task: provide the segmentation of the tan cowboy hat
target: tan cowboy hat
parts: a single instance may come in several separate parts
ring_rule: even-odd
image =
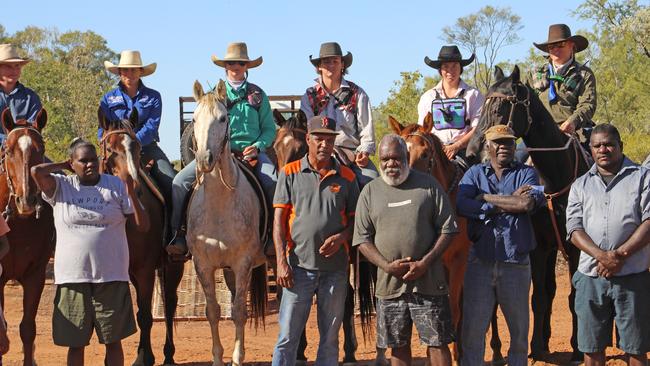
[[[225,67],[226,62],[233,61],[239,61],[248,63],[248,68],[254,68],[262,64],[263,60],[261,56],[253,60],[248,57],[247,47],[246,43],[242,42],[233,42],[235,43],[230,43],[227,47],[226,53],[223,59],[221,59],[214,55],[210,56],[214,64],[221,67]]]
[[[327,42],[320,45],[319,58],[313,58],[311,54],[309,57],[310,61],[315,67],[318,67],[322,58],[337,56],[341,57],[344,64],[345,64],[345,68],[349,68],[352,64],[353,58],[352,54],[348,51],[345,57],[342,52],[341,46],[336,42]]]
[[[549,26],[548,39],[546,42],[540,44],[533,42],[534,46],[541,50],[548,53],[548,45],[565,41],[570,40],[575,43],[575,53],[580,52],[584,50],[588,47],[589,42],[586,38],[580,35],[572,35],[570,29],[567,25],[563,24],[556,24]]]
[[[0,64],[18,63],[25,64],[31,61],[31,60],[27,58],[23,58],[19,56],[17,48],[13,45],[9,44],[0,44]]]
[[[141,68],[143,69],[141,77],[147,76],[152,74],[155,72],[157,65],[156,63],[152,63],[148,65],[143,65],[140,53],[139,51],[127,50],[121,51],[119,63],[116,65],[109,61],[104,61],[104,65],[106,70],[114,74],[119,75],[119,68]]]

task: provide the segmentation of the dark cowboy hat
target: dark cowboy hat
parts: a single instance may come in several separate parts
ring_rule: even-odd
[[[440,69],[442,62],[459,62],[462,67],[466,66],[472,63],[475,57],[475,54],[472,54],[469,59],[463,59],[461,54],[457,46],[453,45],[447,45],[449,46],[444,46],[440,49],[437,60],[433,60],[426,56],[425,57],[424,62],[429,66],[436,69]]]
[[[319,58],[312,58],[312,55],[309,56],[310,62],[316,67],[318,67],[321,59],[327,57],[338,56],[342,57],[342,61],[344,62],[346,69],[352,65],[353,57],[351,53],[349,52],[343,57],[341,46],[336,42],[327,42],[320,45]]]
[[[538,44],[533,42],[534,46],[543,51],[548,53],[548,45],[550,44],[562,42],[568,40],[572,40],[575,44],[575,52],[579,52],[585,50],[588,46],[589,42],[586,38],[580,35],[574,35],[572,36],[570,28],[564,24],[556,24],[549,26],[548,39],[546,42]]]

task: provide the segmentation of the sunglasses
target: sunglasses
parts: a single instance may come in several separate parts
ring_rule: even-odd
[[[563,48],[565,47],[567,43],[566,41],[561,41],[563,42],[559,42],[547,45],[548,50],[550,50],[558,48]]]
[[[236,65],[238,64],[240,66],[246,66],[247,64],[247,62],[243,61],[226,61],[226,64],[230,66]]]

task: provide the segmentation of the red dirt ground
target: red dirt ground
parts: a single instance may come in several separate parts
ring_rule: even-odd
[[[209,326],[206,321],[182,321],[177,323],[176,332],[176,361],[179,365],[194,366],[211,365],[211,342]],[[550,347],[552,353],[547,364],[560,365],[568,361],[570,354],[569,338],[571,321],[567,301],[569,286],[569,281],[567,272],[562,270],[558,276],[557,295],[553,310],[553,334]],[[51,284],[46,284],[37,319],[36,360],[40,366],[65,365],[66,349],[53,345],[51,337],[51,322],[52,306],[55,287]],[[273,347],[278,333],[277,314],[271,314],[266,321],[266,329],[256,332],[247,326],[246,341],[246,362],[258,365],[270,365]],[[21,345],[18,330],[21,314],[21,304],[22,290],[19,285],[7,285],[5,291],[6,317],[9,324],[9,334],[11,341],[11,350],[4,358],[4,365],[22,365]],[[90,346],[86,348],[86,365],[103,365],[104,349],[93,336]],[[229,361],[232,350],[234,329],[231,321],[221,321],[222,342],[225,348],[225,362]],[[164,340],[164,324],[156,321],[153,328],[153,348],[158,363],[163,361],[162,349]],[[361,341],[360,328],[356,328],[360,339],[357,357],[364,365],[375,359],[374,340],[370,340],[365,344]],[[124,340],[125,362],[129,366],[134,360],[138,337],[134,335]],[[315,318],[315,308],[312,308],[312,314],[307,325],[308,339],[318,340],[318,333]],[[614,348],[608,348],[608,365],[624,365],[620,351]],[[501,334],[504,341],[503,350],[507,354],[508,345],[507,328],[500,317]],[[415,342],[413,356],[422,360],[427,349]],[[315,358],[317,342],[312,340],[306,352],[311,362]],[[492,356],[488,349],[486,359]]]

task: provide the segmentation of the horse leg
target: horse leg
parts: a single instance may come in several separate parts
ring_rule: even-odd
[[[454,363],[458,363],[460,359],[460,325],[462,309],[461,294],[462,296],[462,288],[467,260],[466,256],[457,255],[453,257],[446,267],[449,285],[449,299],[452,316],[452,325],[458,336],[456,341],[452,346],[452,359]]]
[[[135,272],[131,277],[132,282],[136,290],[136,298],[138,310],[136,318],[140,332],[140,336],[136,359],[132,366],[153,366],[155,363],[155,358],[152,351],[151,342],[151,330],[153,323],[153,319],[151,310],[154,281],[154,271],[145,265],[142,269]]]
[[[491,324],[491,335],[490,346],[492,350],[493,354],[491,364],[493,366],[501,365],[505,365],[506,363],[501,351],[502,344],[500,339],[498,330],[497,313],[498,303],[495,303],[492,315]]]
[[[533,315],[533,327],[532,337],[530,343],[530,357],[535,361],[543,359],[548,352],[548,339],[545,334],[550,334],[550,323],[546,322],[550,320],[551,306],[553,301],[555,284],[555,272],[554,265],[555,261],[553,258],[557,256],[557,251],[546,246],[538,245],[531,253],[530,257],[532,281],[532,287],[531,304]],[[542,243],[547,242],[545,238],[538,238],[538,243]]]
[[[355,357],[355,353],[358,346],[355,330],[354,321],[354,290],[348,281],[347,287],[347,291],[344,310],[343,319],[344,347],[344,353],[343,366],[349,366],[354,365],[358,362]]]
[[[167,262],[159,270],[160,277],[159,280],[162,286],[162,293],[164,297],[166,338],[164,346],[164,361],[163,365],[175,365],[174,359],[175,349],[173,336],[174,326],[174,318],[178,301],[177,289],[183,277],[183,263],[175,263]]]
[[[34,342],[36,334],[36,324],[35,320],[45,281],[45,269],[43,265],[42,271],[39,267],[27,277],[20,280],[23,290],[23,316],[19,327],[20,331],[20,336],[23,346],[24,357],[23,362],[23,366],[31,366],[36,365],[34,357],[35,346]]]
[[[206,316],[211,326],[213,362],[212,366],[224,366],[223,360],[223,354],[224,350],[220,340],[219,330],[218,327],[221,314],[221,309],[216,298],[214,273],[216,269],[212,267],[203,268],[195,256],[194,260],[196,272],[204,292],[206,300]]]
[[[569,296],[569,307],[572,317],[572,334],[570,343],[571,343],[572,350],[571,363],[578,363],[584,361],[584,354],[578,350],[577,339],[577,315],[575,311],[575,302],[576,290],[572,283],[571,279],[577,270],[579,262],[580,250],[570,243],[565,243],[565,249],[567,250],[570,280],[571,288]]]
[[[245,354],[244,343],[245,339],[244,334],[245,325],[247,317],[247,304],[246,302],[249,284],[252,276],[252,267],[250,263],[245,263],[237,268],[233,268],[234,273],[234,285],[231,276],[225,276],[227,284],[232,293],[234,288],[234,294],[232,304],[232,317],[235,328],[235,340],[232,357],[232,366],[239,366],[243,364]]]

